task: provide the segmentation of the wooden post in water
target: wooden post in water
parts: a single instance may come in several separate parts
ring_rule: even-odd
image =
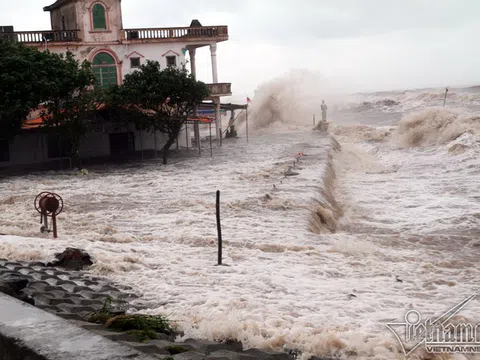
[[[210,149],[211,157],[213,157],[213,153],[212,140],[212,122],[209,123],[210,140]]]
[[[199,120],[197,120],[197,122],[195,124],[195,131],[196,129],[195,136],[199,152],[199,156],[201,156],[201,146],[200,129]]]
[[[222,236],[221,232],[220,211],[220,192],[221,191],[217,190],[216,195],[216,219],[217,223],[218,243],[218,265],[222,265]]]
[[[247,143],[249,140],[249,136],[248,121],[248,105],[247,103],[246,114],[246,133]]]
[[[445,108],[447,96],[449,90],[447,89],[449,88],[446,88],[444,100],[444,103],[443,105]]]

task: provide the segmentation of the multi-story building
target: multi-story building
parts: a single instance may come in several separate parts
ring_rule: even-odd
[[[44,11],[50,12],[52,30],[40,31],[17,31],[11,26],[0,27],[0,37],[8,38],[35,47],[57,53],[72,52],[80,61],[87,60],[91,62],[98,86],[105,87],[115,84],[121,84],[125,75],[135,70],[147,60],[157,60],[162,67],[185,65],[187,51],[189,55],[189,67],[192,73],[196,75],[196,49],[203,47],[210,47],[213,84],[207,84],[210,90],[210,98],[216,105],[216,119],[217,138],[222,131],[220,108],[220,98],[231,95],[231,83],[219,83],[217,68],[217,44],[228,40],[228,26],[202,26],[198,20],[193,20],[189,27],[156,28],[141,28],[127,29],[123,28],[121,0],[57,0],[54,4],[44,7]],[[80,157],[108,156],[118,147],[133,147],[133,151],[153,149],[153,144],[164,141],[161,135],[140,134],[135,130],[129,131],[129,136],[112,129],[90,134],[80,149]],[[59,154],[55,151],[48,151],[48,141],[42,133],[18,136],[8,145],[8,156],[0,156],[0,165],[17,164],[45,161]],[[184,133],[178,140],[181,146],[188,146],[190,137]],[[4,143],[0,148],[7,149]]]

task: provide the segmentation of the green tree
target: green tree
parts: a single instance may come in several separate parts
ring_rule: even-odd
[[[71,152],[67,155],[77,160],[78,149],[83,138],[89,131],[89,117],[95,109],[96,100],[98,93],[89,91],[95,80],[89,62],[84,62],[81,66],[71,53],[61,55],[39,50],[17,42],[0,39],[0,140],[9,140],[19,133],[29,113],[33,110],[38,108],[41,103],[47,108],[42,115],[45,127],[59,137],[59,141]]]
[[[25,120],[32,109],[36,109],[40,103],[49,98],[48,90],[55,78],[49,76],[53,71],[47,65],[50,54],[45,52],[41,52],[34,48],[27,47],[22,44],[16,42],[0,39],[0,140],[9,140],[19,133]]]
[[[98,103],[101,98],[101,92],[92,89],[95,79],[90,63],[85,61],[81,64],[74,58],[73,54],[67,52],[65,55],[51,54],[47,61],[47,68],[51,69],[55,69],[55,74],[50,77],[52,81],[48,93],[49,98],[46,102],[46,111],[42,113],[44,127],[48,130],[48,132],[57,136],[60,147],[66,150],[66,156],[70,157],[75,166],[78,162],[78,152],[83,139],[91,131],[92,119]]]
[[[151,132],[159,131],[167,135],[167,140],[163,147],[163,163],[167,164],[169,150],[174,143],[188,117],[199,103],[209,95],[208,87],[202,82],[197,81],[193,75],[189,74],[185,68],[168,67],[162,70],[159,63],[155,61],[149,61],[136,71],[125,76],[124,84],[114,90],[112,98],[116,108],[121,107],[132,121],[141,129],[145,129]]]

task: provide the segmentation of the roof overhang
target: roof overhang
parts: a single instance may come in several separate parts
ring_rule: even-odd
[[[223,110],[229,111],[238,110],[244,110],[248,108],[248,104],[239,104],[225,103],[221,103],[220,105],[220,109]],[[199,110],[208,110],[215,109],[216,106],[214,102],[210,102],[204,101],[198,106]]]
[[[66,4],[70,2],[74,1],[76,0],[57,0],[56,2],[51,5],[47,6],[46,6],[42,9],[45,11],[51,11]]]

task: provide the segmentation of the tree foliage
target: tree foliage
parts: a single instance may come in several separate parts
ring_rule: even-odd
[[[61,55],[39,50],[19,43],[0,39],[0,140],[13,138],[21,129],[24,122],[31,111],[38,108],[40,104],[44,105],[45,110],[42,115],[45,127],[51,132],[57,134],[61,142],[68,144],[67,148],[72,149],[72,153],[67,155],[75,157],[82,138],[88,131],[86,118],[94,110],[97,94],[88,90],[94,82],[94,77],[89,63],[85,62],[80,65],[71,53]]]
[[[174,143],[187,119],[193,112],[195,108],[209,93],[207,86],[202,82],[198,81],[183,68],[168,67],[162,70],[159,63],[155,61],[149,61],[136,71],[125,76],[123,85],[114,89],[110,99],[116,108],[122,108],[127,116],[138,128],[152,132],[159,131],[166,134],[168,139],[163,148],[163,163],[167,163],[169,149]]]
[[[55,80],[51,85],[49,92],[49,99],[45,102],[46,111],[42,113],[43,123],[50,133],[57,135],[61,147],[67,150],[66,156],[72,157],[73,162],[78,162],[78,154],[79,148],[83,139],[91,130],[92,118],[96,109],[97,104],[101,97],[101,93],[92,89],[95,80],[90,63],[84,61],[81,65],[70,52],[65,55],[51,54],[47,67],[56,69]]]
[[[21,129],[24,121],[32,109],[36,109],[39,103],[49,98],[49,91],[50,87],[55,81],[54,69],[47,66],[50,54],[41,52],[34,48],[30,48],[16,42],[4,40],[0,39],[0,139],[12,139]]]
[[[42,104],[45,109],[42,114],[44,128],[59,138],[60,146],[70,151],[66,155],[72,157],[76,162],[81,141],[91,129],[91,121],[97,105],[103,101],[103,94],[92,90],[95,79],[89,62],[79,63],[71,53],[60,55],[25,46],[19,43],[0,39],[0,140],[10,139],[20,131],[25,120],[30,112]],[[113,88],[109,95],[109,103],[117,110],[116,115],[120,115],[138,128],[151,132],[159,131],[166,134],[168,139],[163,148],[163,160],[166,165],[169,150],[174,143],[186,121],[200,102],[209,95],[207,85],[198,81],[184,68],[169,67],[162,70],[158,62],[149,61],[133,73],[126,75],[123,85]]]

